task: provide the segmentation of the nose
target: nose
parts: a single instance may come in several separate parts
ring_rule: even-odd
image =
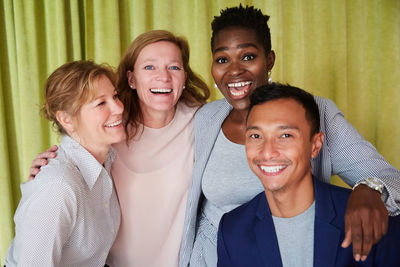
[[[280,154],[279,150],[276,143],[272,140],[265,140],[267,141],[263,142],[260,152],[265,160],[269,160],[271,159],[278,158]]]
[[[243,71],[242,67],[240,63],[236,61],[232,61],[230,65],[229,63],[229,67],[228,71],[231,76],[236,76],[242,73]]]
[[[157,79],[163,81],[169,81],[171,77],[170,73],[169,73],[168,69],[162,68],[160,70],[159,68]]]

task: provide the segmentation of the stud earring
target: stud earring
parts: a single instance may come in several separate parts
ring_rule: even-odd
[[[268,72],[267,76],[268,76],[267,80],[268,84],[272,84],[273,82],[271,76],[271,70],[269,71]]]
[[[187,87],[184,85],[183,88],[183,90]]]

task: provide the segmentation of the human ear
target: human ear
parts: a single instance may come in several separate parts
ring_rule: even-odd
[[[311,157],[313,158],[317,157],[318,154],[322,147],[324,137],[324,133],[323,132],[319,132],[315,134],[314,135],[312,138],[312,144]]]
[[[275,61],[275,53],[272,49],[266,56],[266,64],[267,72],[271,71],[274,65]]]
[[[133,71],[128,70],[126,74],[127,76],[128,83],[131,89],[136,89],[136,85],[134,77],[134,75]]]
[[[71,115],[64,111],[57,111],[56,114],[56,119],[67,132],[69,134],[73,132],[74,132],[75,129],[72,117]]]

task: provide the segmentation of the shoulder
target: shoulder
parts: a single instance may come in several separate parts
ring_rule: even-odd
[[[49,215],[60,218],[69,218],[68,220],[73,221],[73,216],[77,211],[76,207],[79,200],[79,192],[83,188],[73,180],[80,180],[80,176],[73,179],[68,174],[67,167],[57,163],[57,161],[52,162],[50,161],[47,168],[45,168],[36,176],[34,180],[25,183],[21,185],[22,198],[15,215],[15,222],[20,225],[27,218],[31,218],[36,217],[35,221],[39,222],[45,219]],[[58,169],[54,166],[59,166]]]
[[[317,179],[314,176],[315,183],[319,190],[324,194],[328,192],[329,192],[332,197],[345,200],[347,201],[347,200],[350,195],[350,194],[352,191],[351,189],[335,185],[328,183],[322,182],[321,180]]]
[[[57,154],[56,158],[50,159],[48,164],[42,167],[40,171],[33,181],[26,183],[27,187],[29,186],[31,190],[39,191],[47,188],[52,188],[51,191],[60,193],[60,191],[71,192],[75,192],[81,188],[82,184],[83,178],[77,167],[66,157],[65,153],[61,149]]]
[[[319,108],[320,112],[320,114],[324,115],[331,114],[333,115],[337,113],[342,113],[341,111],[336,105],[333,101],[327,98],[322,97],[318,96],[314,96],[314,100],[315,100]]]
[[[344,218],[344,215],[346,211],[347,203],[349,197],[352,191],[350,189],[326,183],[314,178],[315,182],[316,190],[316,204],[321,207],[325,210],[331,210],[335,212],[337,217],[337,220],[341,222],[340,225],[343,223],[340,218]]]
[[[229,103],[227,102],[225,98],[219,100],[213,101],[204,105],[198,110],[196,114],[196,118],[207,118],[214,115],[227,110],[229,112],[231,108]]]
[[[196,112],[201,106],[197,105],[192,106],[185,103],[186,102],[180,101],[179,101],[177,105],[177,107],[176,112],[182,114],[187,114],[191,116],[193,116]]]
[[[224,226],[228,225],[232,228],[234,229],[237,227],[241,228],[244,225],[251,225],[253,222],[256,216],[260,201],[262,201],[263,197],[265,196],[263,191],[254,197],[253,199],[246,203],[242,205],[223,215],[223,222]]]
[[[317,184],[318,182],[319,186],[324,187],[328,190],[334,194],[340,195],[343,196],[349,196],[352,191],[351,189],[335,185],[323,182],[322,181],[317,179],[316,182]]]

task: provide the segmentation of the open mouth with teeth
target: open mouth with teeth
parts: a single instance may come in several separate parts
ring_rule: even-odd
[[[246,95],[249,91],[250,87],[252,83],[251,81],[244,81],[242,82],[228,83],[228,89],[230,94],[234,97],[240,97]]]
[[[271,166],[259,165],[260,169],[262,170],[264,174],[269,175],[277,175],[281,173],[287,166],[285,165],[279,165]]]
[[[156,94],[168,94],[172,92],[172,89],[162,88],[151,88],[150,91],[151,93]]]
[[[105,127],[109,128],[116,127],[122,124],[122,120],[117,120],[119,121],[116,121],[112,123],[106,124]]]

